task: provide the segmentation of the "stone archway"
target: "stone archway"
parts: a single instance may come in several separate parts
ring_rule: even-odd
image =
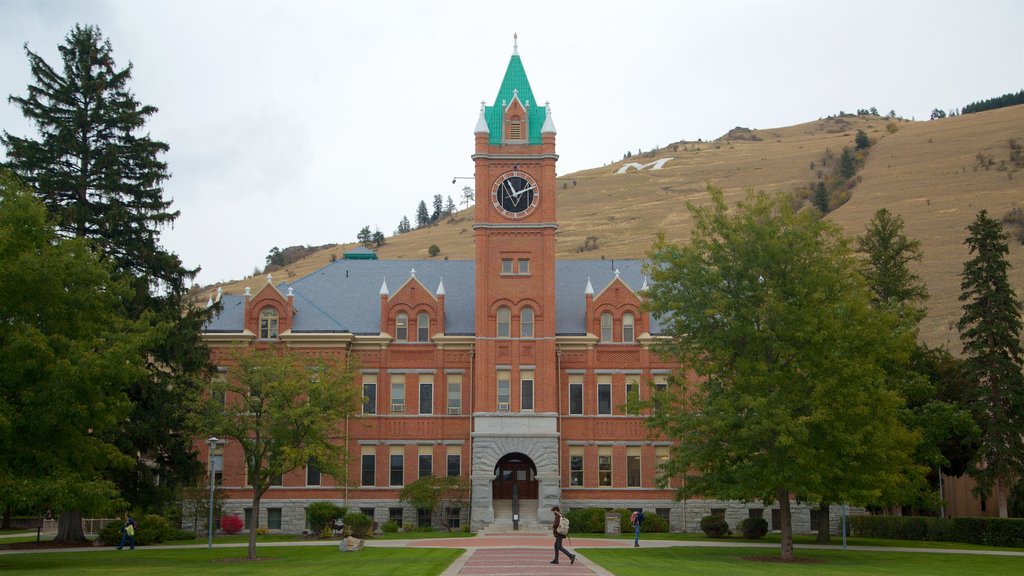
[[[535,469],[536,495],[538,505],[537,516],[539,522],[550,522],[552,518],[550,508],[560,502],[560,479],[558,465],[558,432],[526,434],[506,430],[498,433],[473,433],[473,462],[471,475],[472,529],[477,531],[495,521],[493,504],[495,472],[502,459],[511,454],[519,454],[529,460]]]

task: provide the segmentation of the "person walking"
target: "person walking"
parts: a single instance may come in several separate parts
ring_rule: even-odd
[[[121,541],[117,547],[117,550],[122,550],[126,542],[130,545],[130,550],[135,550],[135,536],[137,525],[129,512],[126,516],[124,524],[121,529],[122,535]]]
[[[635,534],[634,547],[639,547],[639,537],[642,525],[645,519],[642,509],[634,511],[631,515],[630,521],[634,529]]]
[[[569,529],[569,521],[560,512],[559,506],[554,506],[550,509],[554,512],[553,533],[555,538],[554,547],[555,558],[550,564],[559,564],[559,551],[565,554],[570,560],[571,566],[575,561],[576,555],[565,549],[562,543],[563,539],[568,535]]]

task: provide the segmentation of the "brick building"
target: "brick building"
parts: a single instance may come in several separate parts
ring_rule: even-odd
[[[673,530],[696,530],[701,516],[721,511],[733,525],[749,515],[768,514],[760,504],[698,500],[675,502],[672,489],[655,486],[657,464],[668,455],[670,441],[651,440],[641,415],[626,411],[627,397],[648,398],[652,386],[662,386],[677,365],[666,362],[650,351],[660,327],[640,306],[646,282],[640,260],[556,260],[556,132],[550,108],[535,98],[518,53],[514,51],[492,106],[482,105],[475,130],[475,260],[382,261],[356,252],[288,285],[269,282],[253,294],[221,296],[223,310],[205,332],[215,363],[226,366],[227,350],[240,342],[284,345],[360,359],[365,406],[346,423],[351,461],[349,486],[339,486],[312,467],[287,474],[262,498],[259,525],[296,533],[305,527],[305,506],[312,501],[333,500],[381,521],[394,520],[406,525],[430,521],[399,501],[400,488],[423,475],[459,475],[471,480],[471,507],[460,511],[459,523],[478,529],[510,523],[513,490],[521,500],[521,521],[527,528],[551,521],[550,506],[560,504],[564,510],[580,507],[639,507],[668,519]],[[215,456],[228,497],[227,511],[250,514],[240,447],[228,445]],[[794,528],[801,532],[810,530],[809,510],[794,507]]]

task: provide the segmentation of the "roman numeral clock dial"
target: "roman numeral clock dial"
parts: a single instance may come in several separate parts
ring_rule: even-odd
[[[501,175],[495,183],[491,194],[493,203],[497,211],[507,218],[519,219],[529,215],[536,208],[540,195],[538,185],[528,174],[516,171]]]

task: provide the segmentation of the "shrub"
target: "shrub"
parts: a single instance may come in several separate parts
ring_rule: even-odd
[[[620,518],[620,533],[633,533],[633,528],[629,520],[632,514],[632,510],[621,508],[617,508],[612,511],[612,513],[617,513]]]
[[[564,513],[570,522],[570,530],[574,533],[604,533],[605,527],[604,521],[606,512],[603,508],[577,508]]]
[[[435,244],[431,244],[428,248],[428,254],[432,257],[433,257],[437,256],[440,252],[441,251],[439,247]]]
[[[307,507],[306,512],[308,521],[312,532],[318,535],[321,535],[326,532],[330,536],[329,530],[334,524],[336,520],[344,518],[347,512],[347,508],[335,504],[332,502],[322,501],[310,503]]]
[[[372,530],[373,524],[373,519],[359,512],[352,512],[344,515],[344,522],[347,529],[350,530],[353,537],[363,539],[367,538]]]
[[[708,537],[715,538],[721,538],[730,535],[731,531],[727,522],[722,516],[716,515],[709,515],[703,517],[700,523],[700,528]]]
[[[645,514],[645,519],[642,528],[642,532],[669,532],[670,530],[669,522],[657,514]]]
[[[958,542],[993,546],[1024,547],[1024,519],[1010,518],[957,518],[874,516],[854,516],[849,518],[851,533],[860,536],[898,539]]]
[[[136,545],[148,545],[177,540],[192,540],[195,536],[190,532],[171,527],[166,519],[158,515],[144,515],[136,519],[137,529],[136,527],[135,541]],[[118,520],[107,524],[100,532],[98,536],[99,541],[108,545],[115,545],[120,543],[123,521]]]
[[[763,518],[746,518],[739,524],[738,528],[746,539],[761,539],[767,534],[768,528],[767,520]]]
[[[385,533],[397,533],[399,530],[399,524],[393,520],[389,520],[382,525],[382,531]]]
[[[226,534],[231,535],[238,534],[244,528],[244,522],[238,515],[226,515],[221,517],[220,526],[222,531]]]
[[[116,520],[109,523],[101,529],[98,535],[98,540],[105,545],[116,545],[120,542],[121,536],[121,528],[124,521]]]

